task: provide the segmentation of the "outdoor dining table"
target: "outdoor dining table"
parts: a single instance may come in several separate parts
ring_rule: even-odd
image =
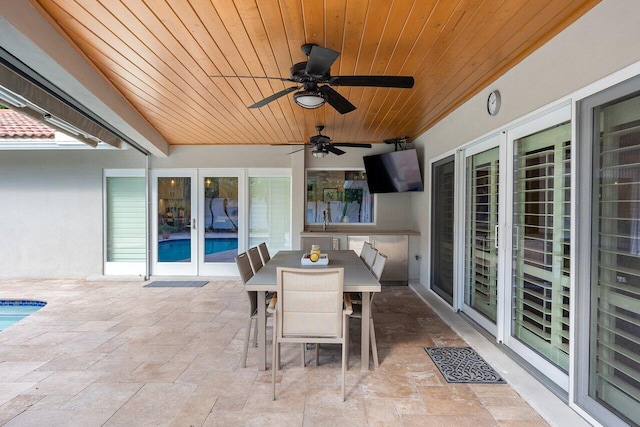
[[[369,334],[370,296],[370,292],[380,292],[382,286],[366,265],[353,250],[342,250],[340,251],[323,251],[328,255],[329,263],[327,267],[336,268],[344,268],[344,292],[362,293],[361,352],[361,369],[365,371],[369,369]],[[278,251],[245,285],[248,291],[257,291],[258,299],[258,370],[266,370],[266,292],[277,292],[277,267],[314,268],[324,268],[324,266],[301,266],[301,259],[305,252],[300,250]]]

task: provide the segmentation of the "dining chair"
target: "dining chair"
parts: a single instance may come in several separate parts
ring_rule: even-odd
[[[375,368],[379,366],[379,361],[378,357],[374,323],[372,313],[373,299],[376,293],[371,291],[370,295],[369,314],[369,324],[370,346],[372,353]],[[381,253],[377,253],[374,263],[371,270],[376,279],[380,280],[388,257]],[[362,320],[362,301],[353,300],[353,311],[349,318],[358,318]]]
[[[257,334],[258,304],[257,291],[248,291],[245,286],[245,290],[249,300],[249,315],[247,319],[246,326],[245,338],[242,357],[242,367],[245,369],[252,324],[255,319],[256,325],[254,329],[253,345],[257,347]],[[247,253],[244,252],[235,257],[235,261],[242,281],[246,286],[247,281],[254,275]],[[269,303],[275,304],[275,301],[269,301]]]
[[[378,252],[376,248],[371,247],[367,252],[365,256],[364,261],[368,268],[371,269],[374,262],[377,254]]]
[[[274,329],[272,381],[273,399],[276,400],[276,372],[279,367],[280,343],[316,343],[333,343],[342,345],[342,400],[345,401],[345,376],[347,365],[349,315],[353,312],[349,294],[343,294],[344,268],[307,269],[301,268],[277,267],[277,301],[272,310],[275,312]]]
[[[364,242],[362,247],[360,255],[359,255],[363,262],[364,261],[365,261],[366,256],[370,253],[369,252],[373,250],[373,246],[368,242]]]
[[[258,247],[253,247],[248,250],[248,255],[251,265],[253,272],[253,274],[255,274],[263,267],[263,263],[259,253]]]
[[[263,264],[266,264],[271,258],[267,247],[266,242],[263,242],[258,245],[258,249],[262,259]]]

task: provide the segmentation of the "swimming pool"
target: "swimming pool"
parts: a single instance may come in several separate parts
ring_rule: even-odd
[[[173,240],[166,240],[158,242],[158,262],[166,262],[189,261],[191,257],[190,249],[191,239],[175,239]],[[212,254],[238,248],[238,238],[205,238],[205,255]]]
[[[41,301],[21,300],[0,300],[0,331],[5,329],[45,306],[46,302]]]

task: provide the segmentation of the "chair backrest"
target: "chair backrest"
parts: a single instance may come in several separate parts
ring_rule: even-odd
[[[285,338],[309,337],[342,338],[343,330],[343,291],[344,269],[340,268],[313,269],[278,267],[277,272],[278,298],[277,303],[277,333],[278,339]]]
[[[376,257],[378,253],[377,249],[373,248],[372,247],[365,257],[364,261],[368,268],[371,269],[374,263]]]
[[[246,285],[247,281],[254,275],[247,253],[242,253],[235,257],[235,261],[242,281]],[[245,286],[246,293],[249,299],[250,305],[250,315],[253,315],[257,310],[257,291],[248,291]]]
[[[373,248],[370,242],[364,242],[361,250],[360,257],[364,262],[366,257],[371,251],[373,251]]]
[[[371,270],[376,279],[380,280],[387,260],[387,256],[379,252],[378,252],[373,265],[371,268]]]
[[[248,254],[252,269],[254,274],[258,272],[263,266],[263,264],[257,247],[253,247],[249,249]]]
[[[270,259],[271,258],[267,247],[266,242],[261,242],[258,246],[259,251],[262,258],[263,264],[266,264]]]

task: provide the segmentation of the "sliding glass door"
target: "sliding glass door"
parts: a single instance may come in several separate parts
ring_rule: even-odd
[[[464,150],[464,167],[458,172],[464,193],[458,197],[464,203],[460,219],[460,253],[464,261],[457,265],[460,281],[457,288],[462,299],[457,306],[478,324],[525,359],[564,390],[568,390],[571,284],[570,280],[571,150],[571,106],[564,106],[505,132],[486,139]]]
[[[510,272],[509,281],[504,287],[509,315],[505,324],[505,343],[562,388],[568,390],[569,351],[570,337],[569,325],[571,292],[570,277],[571,154],[572,150],[571,137],[570,108],[566,107],[507,132],[508,158],[512,159],[509,177],[510,194],[508,230],[509,249],[505,261]]]
[[[464,152],[466,157],[465,188],[465,232],[464,302],[463,311],[495,336],[497,332],[496,327],[498,311],[498,293],[499,259],[498,248],[499,192],[500,140],[497,136]]]
[[[580,269],[577,280],[585,286],[580,302],[581,312],[578,334],[582,349],[577,368],[578,401],[604,425],[620,425],[622,420],[630,425],[640,425],[640,78],[636,78],[593,96],[582,103],[580,113],[585,119],[579,133],[584,146],[580,160],[589,167],[582,168],[580,178],[584,183],[580,195],[586,202],[585,207],[591,221],[581,226],[579,260],[592,268]]]
[[[453,155],[432,164],[431,246],[430,265],[430,288],[450,304],[453,304],[454,278],[454,206],[455,159]]]

